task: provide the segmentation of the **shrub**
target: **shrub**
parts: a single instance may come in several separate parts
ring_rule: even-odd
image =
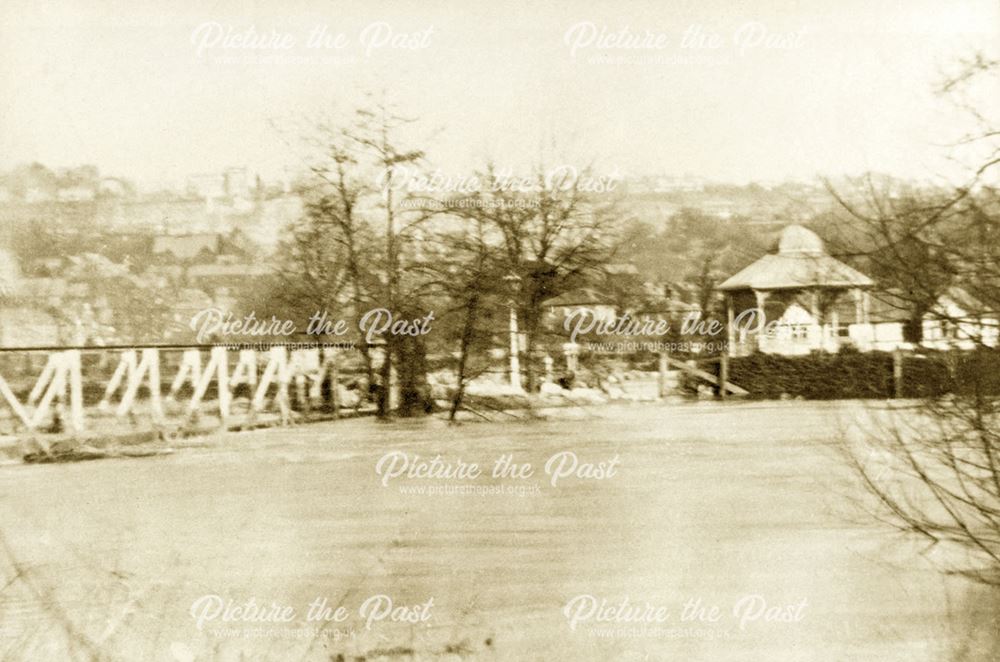
[[[775,399],[784,395],[809,399],[885,398],[893,396],[892,367],[892,355],[884,352],[864,353],[849,351],[836,354],[814,353],[804,356],[784,356],[759,353],[746,357],[733,358],[730,362],[730,381],[748,390],[752,399]]]
[[[874,352],[862,353],[853,349],[846,349],[834,354],[816,352],[803,356],[783,356],[758,353],[750,356],[733,358],[730,362],[730,381],[748,390],[753,399],[775,399],[784,395],[809,399],[874,399],[894,397],[893,354],[888,352]],[[908,398],[936,397],[955,392],[970,394],[977,388],[982,395],[1000,395],[1000,349],[982,349],[975,351],[937,351],[903,355],[902,396]]]

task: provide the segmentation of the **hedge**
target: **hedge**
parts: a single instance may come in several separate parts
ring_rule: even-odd
[[[730,359],[729,377],[731,382],[749,391],[749,397],[755,399],[773,399],[787,397],[822,400],[829,399],[878,399],[894,397],[893,354],[888,352],[860,352],[848,349],[835,353],[816,352],[802,356],[785,356],[759,353]],[[936,397],[949,393],[970,394],[977,390],[984,395],[1000,395],[1000,351],[993,349],[977,351],[925,352],[919,354],[905,354],[903,362],[902,396],[908,398]]]
[[[745,357],[737,357],[730,360],[729,377],[731,382],[749,391],[749,397],[756,399],[775,399],[785,396],[815,399],[889,398],[893,395],[893,361],[891,353],[815,353],[803,356],[786,356],[758,353]]]

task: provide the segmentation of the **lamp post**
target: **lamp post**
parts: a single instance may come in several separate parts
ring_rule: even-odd
[[[519,359],[519,337],[517,311],[517,295],[521,279],[518,275],[511,273],[504,277],[504,281],[508,284],[511,294],[509,302],[509,356],[510,384],[512,389],[519,392],[523,390],[521,379]]]

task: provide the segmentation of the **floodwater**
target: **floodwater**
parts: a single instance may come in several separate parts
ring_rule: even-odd
[[[597,407],[561,412],[561,420],[484,422],[448,427],[437,421],[386,424],[357,420],[212,436],[167,456],[40,466],[0,466],[0,660],[374,660],[378,659],[800,661],[906,660],[910,662],[1000,660],[996,621],[1000,602],[995,594],[939,572],[907,539],[869,518],[854,497],[863,496],[830,445],[846,429],[857,435],[865,410],[859,403],[710,404]],[[490,475],[505,455],[509,463],[507,476]],[[439,455],[451,473],[424,463]],[[405,458],[418,473],[397,475]]]

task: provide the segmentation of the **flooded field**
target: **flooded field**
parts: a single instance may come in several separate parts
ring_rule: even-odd
[[[816,661],[858,660],[971,661],[1000,659],[996,633],[1000,599],[961,580],[946,578],[889,528],[868,518],[853,497],[863,496],[830,444],[867,415],[858,402],[603,407],[561,412],[562,420],[446,426],[437,421],[384,424],[362,419],[209,437],[165,457],[0,468],[0,660],[373,660],[378,659]]]

